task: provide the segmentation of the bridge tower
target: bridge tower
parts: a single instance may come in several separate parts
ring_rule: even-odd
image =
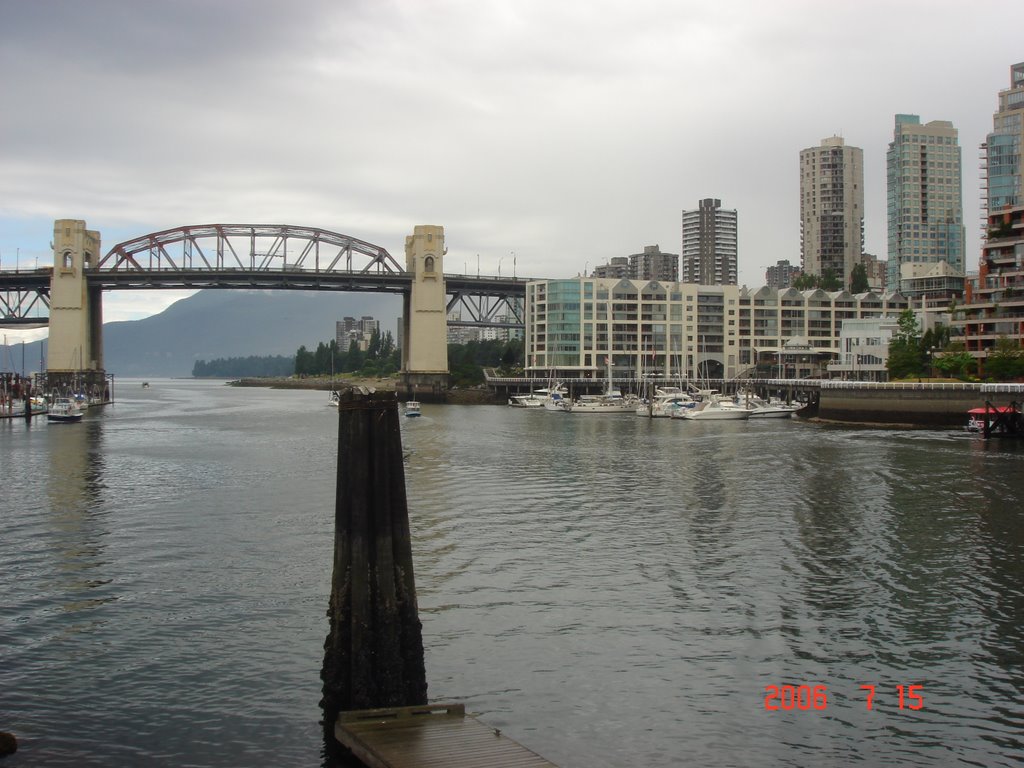
[[[100,257],[100,233],[86,228],[86,221],[63,219],[55,221],[53,239],[54,267],[51,279],[49,337],[47,360],[47,387],[54,392],[87,389],[91,395],[102,395],[105,382],[102,352],[102,317],[101,288],[89,288],[86,279],[87,271],[95,267]]]
[[[443,226],[416,225],[413,234],[405,239],[406,270],[414,275],[410,292],[405,294],[403,302],[402,371],[398,387],[400,396],[428,401],[443,401],[448,383],[446,296],[443,267],[443,257],[445,253]]]

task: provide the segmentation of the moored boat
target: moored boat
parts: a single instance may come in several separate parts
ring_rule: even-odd
[[[971,409],[967,412],[968,419],[964,429],[969,432],[978,433],[985,431],[987,422],[990,430],[999,416],[1005,417],[1020,413],[1012,406],[990,406]]]
[[[47,411],[47,417],[48,421],[59,422],[71,422],[80,421],[84,415],[83,410],[76,405],[70,398],[62,397],[58,397],[51,402]]]
[[[800,405],[773,401],[767,401],[762,398],[752,394],[737,395],[737,405],[748,410],[750,418],[790,418],[801,407]]]
[[[700,390],[700,403],[694,408],[672,414],[674,418],[683,418],[691,420],[744,420],[750,418],[750,410],[737,405],[732,401],[721,399],[715,390]]]
[[[697,403],[691,396],[679,388],[675,387],[657,387],[651,401],[637,405],[635,411],[638,416],[657,418],[668,418],[673,416],[676,412],[696,407]]]
[[[536,408],[543,407],[545,402],[543,398],[539,397],[536,393],[529,393],[527,394],[521,394],[511,395],[508,401],[508,405],[512,407],[527,408]]]
[[[567,412],[576,413],[632,413],[636,411],[638,401],[632,397],[624,397],[618,392],[594,396],[584,396],[575,400],[562,400],[562,409]]]

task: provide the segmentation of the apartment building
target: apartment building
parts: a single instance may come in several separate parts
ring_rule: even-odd
[[[998,93],[998,110],[993,117],[993,130],[982,145],[982,172],[983,201],[986,206],[984,215],[996,213],[1005,208],[1024,204],[1024,163],[1021,158],[1024,147],[1024,62],[1010,66],[1010,87]]]
[[[801,255],[803,271],[808,274],[822,276],[829,272],[835,275],[843,286],[849,287],[852,268],[859,263],[864,249],[864,194],[863,149],[847,145],[843,138],[834,136],[821,141],[820,146],[800,151],[800,189]]]
[[[706,285],[736,285],[738,281],[738,215],[736,209],[722,209],[720,199],[707,198],[700,201],[698,209],[682,211],[682,263],[680,279],[684,282]]]
[[[981,361],[993,349],[1000,337],[1014,339],[1019,346],[1024,338],[1024,203],[988,215],[988,236],[984,244],[978,278],[975,286],[969,283],[965,303],[958,308],[951,326],[961,331],[967,350]]]
[[[887,150],[887,206],[888,232],[887,289],[898,292],[906,264],[945,261],[962,276],[965,268],[961,168],[961,154],[957,131],[949,121],[933,121],[922,125],[918,115],[897,114],[895,118],[894,137]]]
[[[768,376],[778,364],[787,376],[821,375],[826,363],[839,356],[839,338],[843,320],[898,315],[909,303],[899,294],[802,291],[764,287],[756,290],[727,285],[713,286],[685,283],[587,278],[530,282],[526,287],[525,336],[527,369],[538,375],[602,378],[609,360],[617,377],[640,377],[646,375],[684,375],[691,378],[732,378],[753,372],[760,365]]]

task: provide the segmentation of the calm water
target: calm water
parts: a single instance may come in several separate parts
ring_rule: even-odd
[[[423,418],[402,423],[430,698],[463,701],[485,721],[563,766],[957,765],[1017,766],[1024,756],[1024,448],[948,432],[888,432],[826,428],[794,422],[703,423],[426,404]],[[319,766],[323,759],[318,705],[332,541],[337,418],[324,393],[234,389],[207,381],[119,382],[116,405],[94,410],[77,426],[0,421],[0,729],[16,733],[21,749],[4,766]],[[766,686],[827,686],[825,709],[766,710]],[[862,685],[875,685],[871,711]]]

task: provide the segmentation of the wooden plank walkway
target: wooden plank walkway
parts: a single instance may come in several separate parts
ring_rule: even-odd
[[[341,712],[335,724],[335,737],[369,768],[531,768],[558,768],[554,764],[472,717],[466,717],[464,704],[455,703]]]

